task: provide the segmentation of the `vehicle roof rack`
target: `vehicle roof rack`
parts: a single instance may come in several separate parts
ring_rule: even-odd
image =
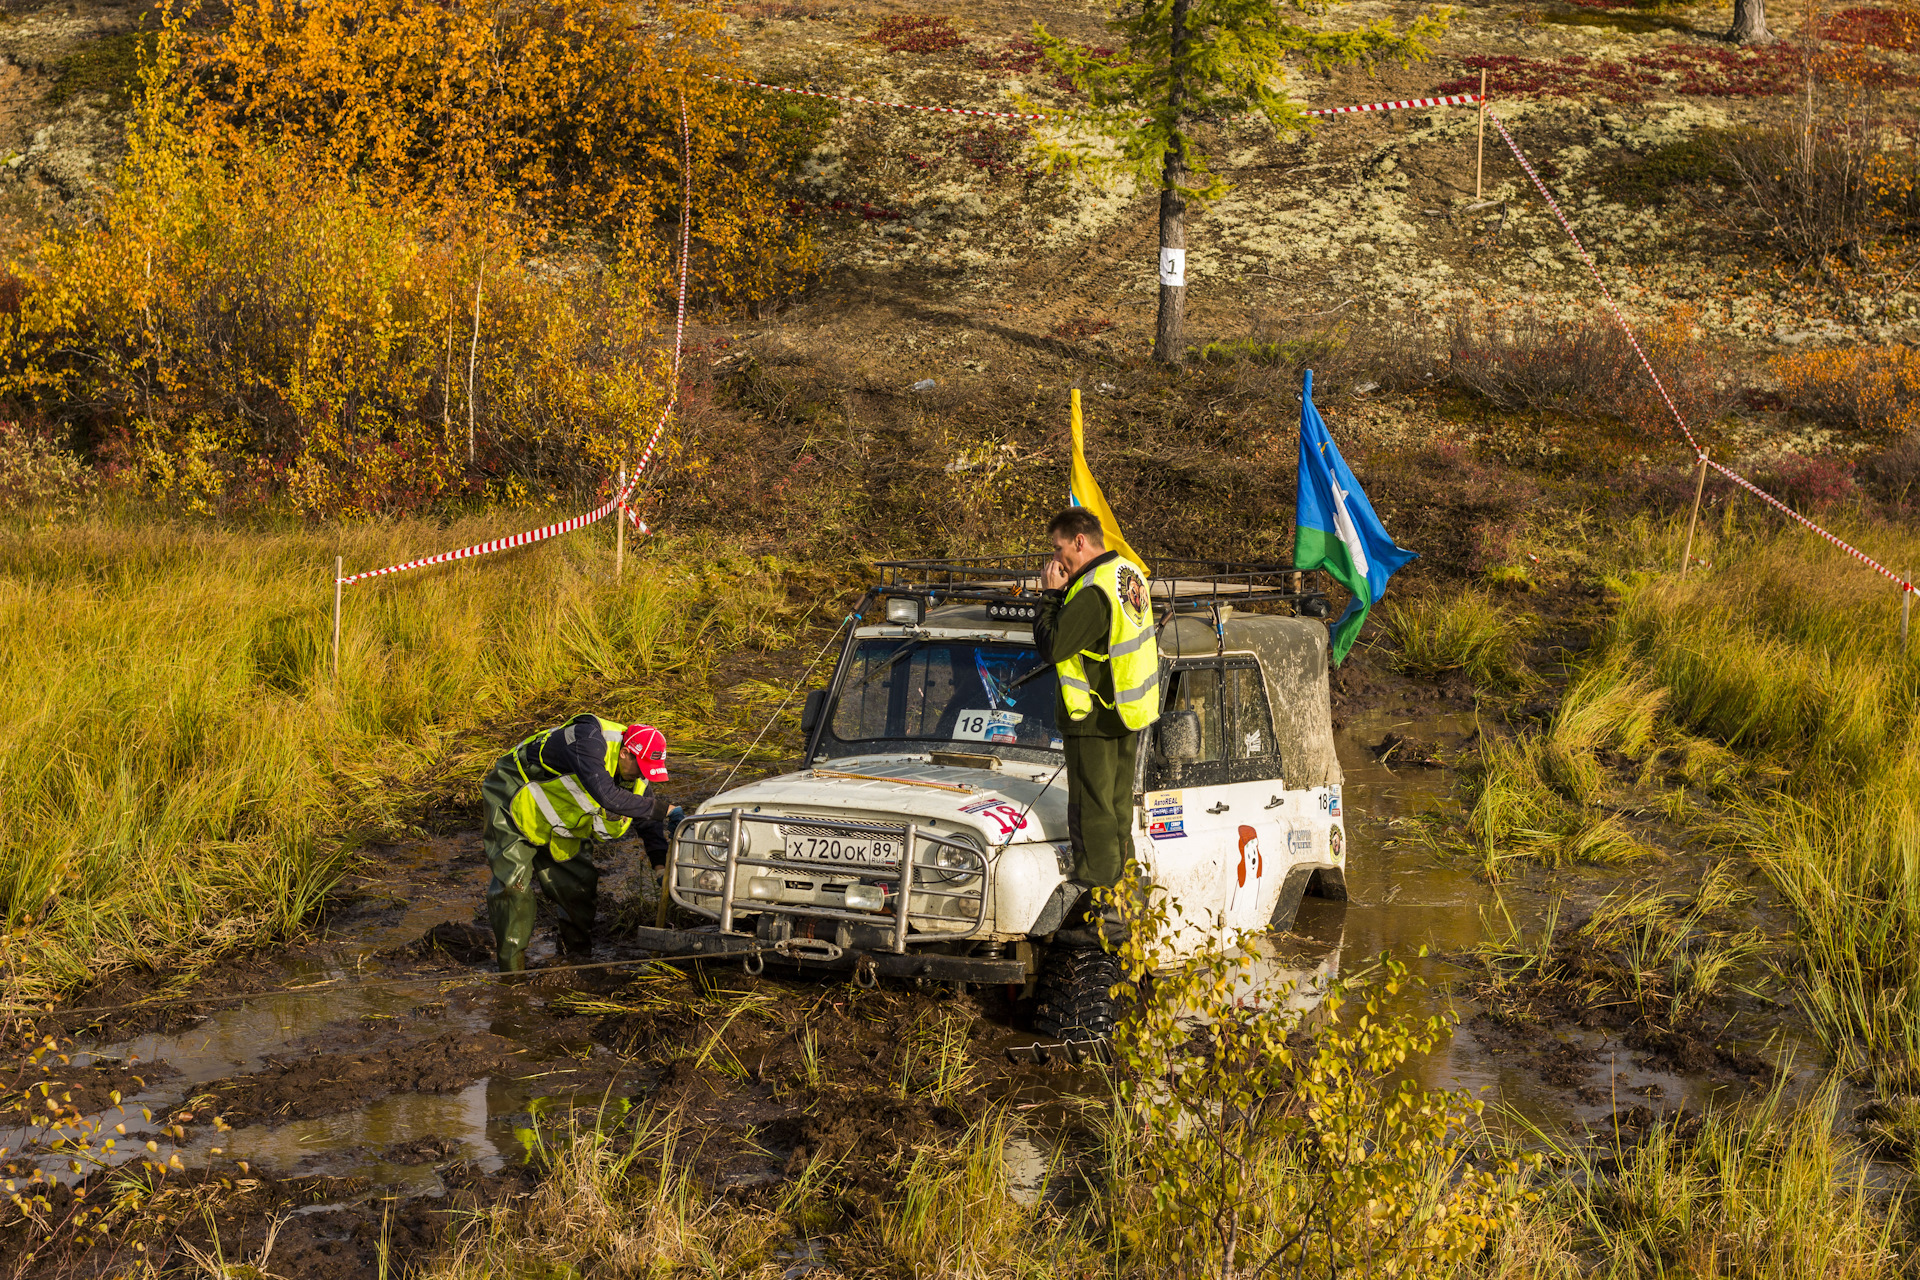
[[[1223,606],[1243,608],[1258,604],[1285,603],[1301,616],[1325,618],[1329,600],[1318,570],[1302,571],[1287,563],[1255,562],[1148,556],[1150,592],[1161,614],[1204,613]],[[1039,596],[1042,570],[1051,557],[1047,552],[1026,554],[959,558],[879,561],[878,594],[918,597],[930,605],[946,601],[980,601],[992,604],[1030,603]]]

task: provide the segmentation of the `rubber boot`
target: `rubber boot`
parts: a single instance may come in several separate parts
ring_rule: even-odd
[[[489,885],[486,896],[489,921],[495,937],[497,969],[503,973],[525,972],[525,950],[530,941],[536,914],[536,905],[530,888],[516,889],[506,884],[496,875]]]
[[[493,875],[486,892],[488,918],[495,937],[497,966],[501,973],[525,972],[525,949],[530,942],[536,916],[536,906],[533,896],[534,865],[545,853],[523,839],[510,820],[509,808],[516,781],[497,766],[484,782],[481,791],[484,811],[483,848]]]
[[[561,949],[576,961],[592,953],[592,933],[596,912],[598,872],[587,852],[583,849],[564,861],[544,857],[536,859],[534,879],[545,897],[553,904]]]

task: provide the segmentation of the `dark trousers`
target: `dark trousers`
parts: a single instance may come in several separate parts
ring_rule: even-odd
[[[1065,767],[1068,783],[1068,826],[1076,879],[1099,887],[1117,883],[1133,853],[1132,834],[1135,767],[1139,733],[1130,733],[1118,738],[1069,736],[1064,739]]]
[[[486,822],[482,840],[493,876],[486,893],[489,920],[496,938],[498,968],[503,972],[521,971],[525,967],[524,952],[532,936],[536,913],[536,891],[554,906],[562,948],[579,951],[590,946],[596,906],[598,874],[583,840],[556,841],[557,848],[529,843],[511,823],[507,810],[518,781],[495,772],[481,786]],[[555,859],[555,851],[572,855]]]

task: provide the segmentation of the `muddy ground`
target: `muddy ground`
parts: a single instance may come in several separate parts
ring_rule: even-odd
[[[1058,1060],[1036,1066],[1022,1009],[999,992],[877,988],[775,972],[750,978],[737,966],[649,966],[621,936],[620,921],[651,916],[651,875],[631,841],[610,850],[593,969],[565,971],[544,923],[525,979],[494,976],[479,906],[487,874],[472,831],[374,852],[303,943],[230,960],[188,982],[132,977],[83,995],[42,1025],[69,1060],[42,1059],[74,1115],[98,1120],[86,1159],[115,1160],[100,1145],[122,1123],[134,1162],[74,1180],[45,1148],[47,1124],[10,1135],[16,1179],[34,1162],[61,1178],[36,1229],[17,1221],[0,1238],[0,1275],[113,1275],[146,1258],[164,1269],[218,1249],[255,1259],[273,1233],[269,1270],[287,1278],[368,1276],[429,1257],[449,1242],[468,1209],[507,1202],[538,1179],[538,1147],[576,1125],[671,1114],[680,1145],[718,1196],[772,1196],[799,1171],[824,1160],[850,1196],[887,1195],[916,1146],[957,1137],[992,1104],[1013,1104],[1042,1164],[1053,1145],[1083,1140],[1076,1101],[1099,1096],[1098,1075]],[[1657,1025],[1537,990],[1526,1000],[1482,999],[1476,954],[1495,909],[1535,929],[1553,902],[1568,923],[1624,884],[1695,882],[1706,861],[1680,843],[1651,865],[1518,875],[1496,887],[1409,834],[1423,813],[1443,811],[1478,730],[1473,691],[1458,680],[1414,681],[1360,651],[1335,682],[1339,746],[1347,776],[1352,901],[1311,901],[1270,956],[1273,981],[1321,982],[1386,950],[1432,949],[1421,1008],[1450,1008],[1462,1021],[1451,1042],[1415,1072],[1426,1084],[1458,1086],[1556,1131],[1642,1129],[1654,1119],[1766,1081],[1786,1056],[1807,1069],[1804,1035],[1759,986],[1726,996],[1678,1026]],[[105,1209],[110,1231],[92,1232],[74,1218]],[[1744,909],[1777,929],[1778,911],[1758,902]],[[1519,719],[1543,711],[1538,699],[1504,709]],[[40,1073],[17,1062],[8,1075],[23,1082]]]

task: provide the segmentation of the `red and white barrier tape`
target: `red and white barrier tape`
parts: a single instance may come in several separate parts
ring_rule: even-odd
[[[830,93],[710,74],[708,80],[782,93],[857,104],[922,112],[986,118],[1036,121],[1079,118],[1083,113],[1065,112],[1027,113],[991,111],[982,109],[941,105],[925,105]],[[1301,110],[1307,116],[1327,116],[1388,110],[1460,105],[1476,105],[1482,100],[1478,94],[1457,95]],[[1230,118],[1238,121],[1263,118],[1252,114]]]
[[[1726,467],[1708,458],[1641,346],[1636,335],[1607,288],[1594,260],[1580,239],[1570,221],[1496,113],[1489,111],[1487,115],[1573,244],[1592,277],[1611,316],[1632,347],[1699,462],[1721,474],[1899,586],[1904,593],[1917,590],[1914,585],[1869,556]]]
[[[1790,518],[1898,585],[1903,593],[1920,591],[1912,582],[1904,579],[1866,554],[1791,508],[1743,477],[1717,462],[1705,460],[1707,466],[1758,497]]]
[[[1315,109],[1303,109],[1303,115],[1321,116],[1401,109],[1412,109],[1441,106],[1476,105],[1483,101],[1479,94],[1462,94],[1458,95]]]
[[[622,489],[602,505],[586,513],[536,529],[394,565],[341,577],[337,582],[342,585],[525,546],[596,523],[615,510],[623,510],[641,533],[649,531],[628,501],[642,473],[655,455],[656,448],[677,404],[685,327],[691,204],[690,130],[683,97],[681,101],[683,176],[683,204],[680,232],[680,263],[672,371],[667,402],[630,478]]]

